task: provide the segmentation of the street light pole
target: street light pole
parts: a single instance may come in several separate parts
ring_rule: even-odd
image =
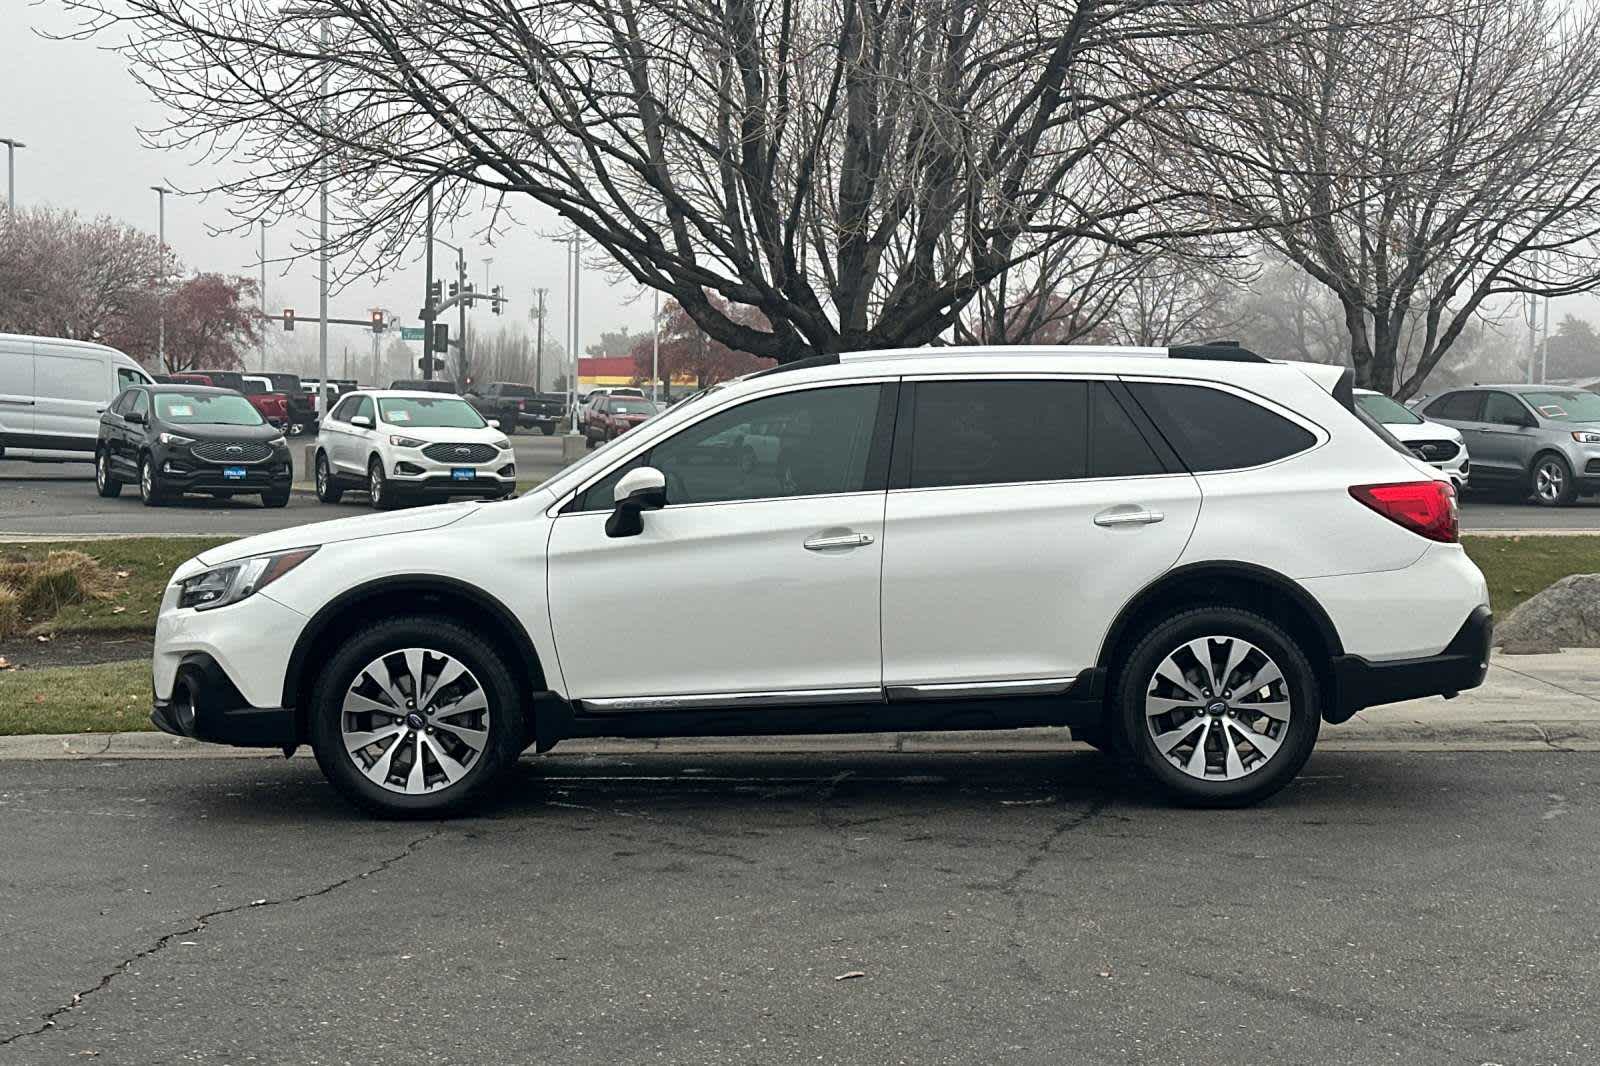
[[[659,300],[660,290],[653,288],[652,345],[652,403],[658,402],[660,377],[659,370]]]
[[[320,424],[327,411],[328,402],[326,385],[329,376],[328,357],[328,226],[327,145],[324,137],[319,188],[319,302],[319,369],[321,383],[317,395],[317,412]],[[327,55],[329,39],[327,21],[323,19],[320,28],[321,56],[321,94],[324,101],[321,110],[321,117],[324,127],[327,121],[326,101],[328,78]]]
[[[0,138],[0,143],[7,145],[7,158],[8,186],[7,207],[8,213],[14,214],[15,208],[14,155],[15,150],[26,147],[25,143],[9,138]]]
[[[149,187],[158,194],[158,239],[160,255],[160,288],[158,292],[158,359],[163,370],[168,369],[165,359],[164,330],[165,293],[167,269],[166,263],[167,251],[164,233],[164,201],[169,190],[159,184]]]
[[[260,368],[264,374],[267,369],[267,292],[266,251],[266,227],[263,219],[260,223],[259,263],[260,273],[259,304],[261,313],[260,356],[261,363]]]

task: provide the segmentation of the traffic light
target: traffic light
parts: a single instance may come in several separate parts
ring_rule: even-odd
[[[465,292],[470,298],[475,292],[474,283],[468,282],[465,285]]]
[[[295,311],[291,308],[284,309],[282,318],[284,331],[291,332],[295,329]]]
[[[502,286],[496,285],[491,289],[492,301],[491,307],[492,313],[498,315],[502,313]]]
[[[442,353],[448,351],[448,323],[438,323],[434,325],[433,351]]]
[[[371,324],[372,332],[376,334],[384,332],[385,326],[385,318],[383,310],[373,310],[371,313]]]
[[[424,356],[419,358],[417,363],[419,370],[425,373],[430,373],[429,365],[431,362],[431,373],[437,373],[442,372],[445,367],[444,361],[435,357]]]
[[[436,306],[441,302],[442,296],[442,283],[439,281],[434,281],[430,283],[428,291],[428,301],[430,306]]]
[[[458,283],[452,281],[449,285],[449,295],[451,299],[455,299],[458,295],[459,291]]]

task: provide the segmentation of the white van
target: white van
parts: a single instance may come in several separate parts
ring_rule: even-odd
[[[0,457],[89,461],[95,450],[101,415],[122,389],[135,384],[151,384],[151,377],[130,356],[102,344],[56,338],[0,334]]]

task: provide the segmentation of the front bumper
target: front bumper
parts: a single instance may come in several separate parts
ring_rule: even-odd
[[[294,713],[291,709],[279,707],[256,707],[249,704],[217,661],[205,653],[188,653],[179,663],[169,699],[153,696],[151,720],[158,729],[173,735],[204,741],[244,747],[288,748],[297,744]]]
[[[225,464],[216,464],[199,460],[175,450],[163,456],[158,455],[158,469],[163,488],[178,492],[229,491],[247,493],[267,491],[288,491],[292,482],[292,469],[287,451],[265,462],[243,465],[244,478],[227,478],[224,473]]]
[[[1333,697],[1323,717],[1331,723],[1343,723],[1363,708],[1437,695],[1451,698],[1461,691],[1479,686],[1487,673],[1494,620],[1488,605],[1476,606],[1445,649],[1436,655],[1373,663],[1360,655],[1343,655],[1332,659],[1334,678]]]

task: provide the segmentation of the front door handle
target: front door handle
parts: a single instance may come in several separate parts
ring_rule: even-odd
[[[840,534],[817,535],[806,540],[803,545],[807,550],[816,551],[860,547],[872,544],[874,539],[871,534],[849,532]]]
[[[1106,527],[1129,525],[1144,525],[1158,523],[1164,520],[1164,513],[1154,509],[1126,507],[1107,509],[1096,514],[1093,520],[1096,525]]]

